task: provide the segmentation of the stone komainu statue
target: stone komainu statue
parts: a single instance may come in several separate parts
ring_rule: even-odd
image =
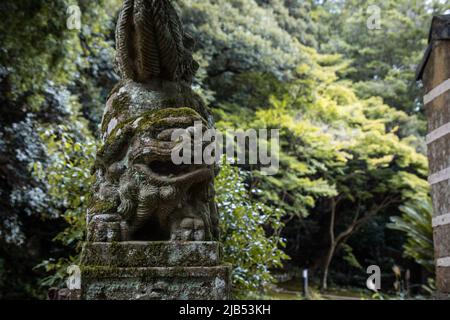
[[[193,39],[183,31],[182,25],[170,0],[125,0],[119,19],[116,32],[117,54],[117,67],[122,79],[110,94],[103,117],[101,129],[103,144],[98,152],[94,169],[95,177],[91,202],[87,213],[88,241],[95,242],[134,241],[160,241],[173,240],[194,241],[217,240],[219,234],[217,209],[214,200],[213,180],[215,175],[215,166],[203,165],[174,165],[171,159],[172,150],[181,142],[170,139],[174,130],[185,129],[187,133],[192,133],[194,121],[201,121],[205,129],[213,127],[211,117],[201,98],[191,90],[191,82],[199,66],[192,57]]]

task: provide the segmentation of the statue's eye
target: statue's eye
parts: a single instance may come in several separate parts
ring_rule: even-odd
[[[163,141],[170,141],[172,140],[172,136],[173,132],[177,129],[172,128],[171,129],[167,129],[162,131],[157,135],[157,139]]]
[[[124,165],[120,163],[113,163],[108,169],[107,173],[110,177],[114,178],[118,178],[119,177],[124,173],[126,169]]]

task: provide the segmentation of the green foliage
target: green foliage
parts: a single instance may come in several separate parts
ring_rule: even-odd
[[[54,203],[53,205],[64,210],[64,219],[71,226],[55,239],[62,241],[64,245],[70,245],[74,244],[78,246],[83,237],[85,228],[84,221],[84,215],[86,211],[89,200],[87,195],[93,182],[93,178],[89,172],[95,158],[96,146],[94,140],[87,135],[83,141],[78,134],[76,135],[65,126],[58,126],[57,129],[53,128],[43,129],[41,133],[41,137],[46,143],[48,155],[53,160],[49,165],[45,167],[39,162],[34,163],[33,168],[33,172],[38,179],[48,184],[48,194]]]
[[[348,0],[344,1],[328,1],[323,4],[317,4],[315,11],[316,22],[320,22],[325,26],[322,30],[320,44],[320,52],[340,53],[351,60],[351,67],[344,73],[345,77],[354,81],[359,95],[364,98],[375,96],[380,96],[392,107],[405,111],[409,114],[415,114],[422,106],[420,96],[421,92],[419,87],[415,84],[415,70],[422,57],[424,51],[426,47],[430,22],[432,14],[442,14],[450,7],[445,1],[403,0],[388,1],[364,0]],[[380,29],[368,29],[366,25],[372,14],[367,8],[374,5],[380,9]]]
[[[353,249],[347,244],[343,244],[342,247],[342,248],[344,252],[344,261],[348,263],[349,266],[362,270],[363,270],[363,268],[353,253]]]
[[[40,127],[51,126],[55,129],[59,124],[75,122],[84,118],[91,120],[90,129],[96,131],[105,98],[116,77],[112,69],[113,53],[112,31],[114,14],[109,16],[103,8],[105,1],[73,0],[9,0],[0,2],[0,145],[2,178],[0,185],[1,202],[0,209],[3,215],[0,221],[0,253],[4,262],[0,277],[6,277],[12,281],[0,282],[0,290],[5,297],[31,298],[44,296],[43,290],[37,295],[37,279],[42,275],[39,270],[31,270],[42,259],[63,254],[58,244],[49,245],[51,239],[64,228],[62,207],[56,205],[48,194],[47,187],[53,188],[37,179],[28,171],[30,164],[37,162],[44,168],[49,165],[44,143],[38,133]],[[69,30],[66,23],[69,17],[68,8],[72,5],[78,5],[81,10],[81,30]],[[75,141],[83,145],[83,136]],[[74,131],[79,129],[75,126],[71,126]]]
[[[56,260],[52,258],[39,264],[36,268],[44,268],[46,272],[52,274],[41,281],[41,285],[46,287],[61,284],[66,276],[66,269],[71,264],[77,264],[82,242],[85,236],[85,215],[88,205],[90,187],[94,181],[89,171],[95,159],[95,140],[90,137],[83,124],[75,122],[71,128],[61,125],[54,128],[43,128],[40,134],[42,139],[46,144],[47,153],[51,162],[46,166],[39,162],[35,162],[32,166],[33,173],[36,178],[48,186],[48,195],[51,200],[51,205],[62,212],[67,227],[56,236],[53,240],[64,246],[71,255],[62,257]],[[74,134],[75,129],[79,130],[79,134]],[[83,141],[80,133],[85,133]]]
[[[270,8],[259,6],[255,0],[219,0],[215,1],[201,0],[182,0],[179,4],[188,29],[194,32],[202,49],[201,54],[208,62],[209,67],[220,73],[229,71],[239,73],[253,69],[261,70],[281,76],[290,73],[295,66],[301,61],[302,53],[299,46],[299,42],[287,32],[279,22],[279,15],[272,12]]]
[[[8,82],[10,87],[8,99],[17,100],[25,98],[24,102],[30,106],[31,110],[36,112],[41,110],[45,104],[45,93],[49,87],[73,85],[77,82],[81,89],[96,91],[100,88],[94,88],[95,79],[80,78],[79,72],[85,72],[94,65],[94,60],[103,54],[110,55],[105,59],[112,58],[111,44],[106,41],[106,35],[111,27],[109,19],[101,7],[103,0],[96,4],[86,0],[78,1],[73,0],[41,1],[19,0],[17,1],[4,1],[1,5],[1,27],[0,42],[2,46],[0,53],[0,65],[7,67],[9,75]],[[83,29],[80,33],[67,29],[66,22],[68,17],[67,10],[71,5],[79,5],[82,13],[82,21]],[[93,92],[91,96],[96,96],[99,92]]]
[[[216,192],[221,221],[222,240],[224,247],[224,261],[232,264],[234,268],[232,277],[234,288],[238,296],[244,296],[254,292],[258,292],[275,281],[269,269],[282,267],[282,261],[288,258],[281,249],[285,244],[279,233],[283,226],[281,219],[282,215],[281,210],[273,208],[255,200],[247,190],[244,182],[246,174],[235,167],[224,164],[216,181]],[[261,190],[253,190],[255,194]]]
[[[433,215],[433,209],[430,199],[425,199],[421,201],[415,201],[407,203],[403,206],[399,208],[403,214],[400,216],[391,217],[391,223],[387,227],[403,232],[406,236],[407,239],[404,245],[404,254],[422,266],[431,273],[434,273],[434,260],[433,237],[432,219]]]
[[[359,98],[357,86],[353,82],[340,80],[340,74],[344,74],[349,67],[348,62],[340,56],[319,54],[314,49],[302,47],[306,62],[296,67],[292,80],[281,82],[262,73],[242,73],[234,77],[236,88],[256,87],[248,91],[254,93],[251,98],[234,94],[232,98],[220,100],[220,111],[215,112],[220,120],[216,125],[222,129],[236,127],[243,129],[275,128],[280,129],[281,148],[280,161],[280,170],[276,176],[261,176],[257,168],[247,168],[253,170],[250,185],[262,190],[257,199],[274,207],[281,209],[283,213],[300,220],[308,219],[310,230],[293,230],[285,236],[291,241],[302,241],[310,244],[307,249],[321,261],[321,254],[327,246],[328,229],[330,208],[327,204],[332,197],[339,201],[335,230],[337,234],[350,228],[350,232],[343,242],[375,215],[388,215],[400,205],[411,199],[424,198],[428,194],[427,171],[427,158],[416,150],[419,144],[414,132],[399,129],[411,119],[405,112],[394,109],[386,104],[379,97]],[[347,254],[354,266],[358,258]],[[299,252],[304,260],[309,259],[307,252]],[[307,238],[302,233],[311,234]]]
[[[422,8],[436,5],[422,1],[410,11],[419,15],[406,15],[408,8],[406,0],[399,3],[391,1],[381,4],[383,30],[368,30],[366,24],[368,17],[366,10],[370,3],[356,0],[333,2],[258,1],[184,1],[179,3],[189,30],[199,42],[198,55],[203,63],[201,90],[208,93],[220,129],[276,128],[281,130],[280,172],[276,175],[268,177],[259,175],[258,169],[250,166],[244,169],[252,171],[249,188],[259,188],[262,192],[254,196],[259,201],[282,210],[283,214],[294,218],[284,234],[288,239],[288,253],[300,264],[319,264],[327,247],[329,216],[329,199],[339,199],[336,233],[346,230],[353,220],[363,218],[351,235],[374,215],[386,216],[378,221],[382,224],[396,211],[398,206],[412,199],[426,197],[428,193],[427,168],[423,135],[425,128],[423,117],[413,114],[421,107],[417,100],[419,93],[413,82],[415,68],[425,47],[430,13]],[[308,14],[301,14],[300,6],[312,7]],[[354,261],[365,261],[358,256],[358,248],[354,248]],[[306,41],[305,34],[314,34],[314,42]]]
[[[248,73],[259,73],[268,77],[283,80],[291,78],[296,66],[306,59],[303,53],[301,43],[310,44],[314,41],[308,31],[314,28],[313,23],[304,9],[309,7],[307,3],[300,3],[294,4],[290,1],[278,0],[274,1],[244,0],[182,0],[177,2],[187,31],[194,35],[197,42],[198,51],[195,56],[199,61],[201,66],[199,80],[196,87],[208,101],[216,105],[224,101],[232,103],[239,109],[250,107],[249,100],[256,100],[250,81],[243,82],[239,77]],[[239,86],[236,82],[240,82],[244,86]],[[260,107],[259,104],[252,107]]]
[[[48,74],[52,71],[57,71],[54,75],[54,79],[60,83],[67,83],[75,71],[75,65],[69,62],[76,59],[76,51],[72,49],[76,44],[76,39],[65,26],[65,19],[56,19],[55,16],[64,16],[66,11],[66,1],[62,0],[44,4],[40,1],[21,0],[19,1],[4,1],[1,5],[1,17],[2,29],[0,41],[2,45],[0,56],[0,61],[11,70],[10,81],[12,87],[10,99],[15,100],[25,93],[29,94],[27,101],[33,110],[37,110],[45,100],[41,95],[47,82],[53,80],[48,78]],[[40,28],[42,32],[35,32],[34,28]],[[21,13],[19,18],[15,13],[19,11]],[[25,76],[30,74],[34,76]]]
[[[427,159],[415,150],[414,137],[400,138],[397,134],[397,128],[392,125],[396,120],[406,115],[387,106],[379,99],[373,98],[366,100],[358,99],[351,83],[339,81],[335,71],[343,68],[338,60],[309,51],[311,61],[317,62],[309,66],[301,66],[298,70],[309,77],[311,83],[310,102],[303,96],[271,97],[272,108],[256,110],[254,119],[248,126],[255,128],[280,128],[282,149],[280,157],[281,169],[277,176],[266,178],[256,177],[257,183],[264,192],[265,198],[290,215],[307,216],[316,205],[318,199],[338,196],[356,205],[360,203],[368,210],[387,197],[392,198],[398,203],[406,199],[422,197],[428,193],[428,186],[425,178],[427,174]],[[299,73],[299,84],[295,81],[290,84],[291,88],[303,86],[304,81]]]

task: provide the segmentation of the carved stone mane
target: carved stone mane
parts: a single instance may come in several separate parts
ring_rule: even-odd
[[[175,10],[172,6],[170,0],[125,0],[124,4],[119,17],[116,34],[118,68],[123,78],[145,83],[152,79],[161,79],[169,81],[183,81],[191,83],[193,77],[198,69],[198,65],[192,57],[193,38],[184,32],[179,18]]]

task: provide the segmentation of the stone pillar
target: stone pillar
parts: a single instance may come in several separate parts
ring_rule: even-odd
[[[429,38],[429,44],[422,63],[418,71],[418,80],[423,80],[425,91],[424,101],[428,123],[428,133],[427,138],[429,165],[429,182],[431,186],[434,210],[433,226],[434,230],[434,240],[438,298],[450,298],[450,292],[450,15],[433,17]]]
[[[95,181],[92,187],[92,198],[87,214],[87,242],[83,247],[81,269],[81,299],[227,299],[230,294],[230,266],[220,264],[219,218],[214,196],[214,178],[217,171],[214,162],[191,163],[193,157],[186,157],[182,164],[175,163],[174,156],[189,151],[202,152],[205,144],[195,138],[205,130],[213,128],[212,117],[200,97],[190,87],[199,66],[192,56],[194,41],[183,29],[181,22],[170,0],[125,0],[119,16],[116,33],[117,57],[117,68],[122,79],[113,90],[108,98],[101,125],[102,143],[98,151],[94,169]]]

